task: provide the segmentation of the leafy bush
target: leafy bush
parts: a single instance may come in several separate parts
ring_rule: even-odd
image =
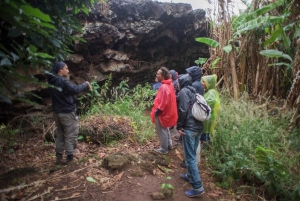
[[[254,192],[252,196],[257,196],[259,190],[279,199],[280,200],[291,200],[296,199],[299,194],[300,179],[299,174],[299,143],[299,130],[293,129],[289,132],[285,131],[292,113],[279,111],[278,116],[269,116],[267,107],[263,105],[259,106],[250,101],[244,96],[238,101],[222,99],[222,107],[219,113],[219,117],[215,132],[211,135],[211,149],[208,150],[208,162],[215,170],[214,172],[219,180],[222,187],[231,188],[237,182],[249,183],[248,190]],[[250,187],[253,185],[261,188]],[[237,193],[242,189],[237,188]],[[268,101],[265,105],[269,105]]]
[[[11,104],[11,99],[17,99],[22,101],[26,101],[22,92],[22,82],[38,84],[38,79],[31,76],[30,72],[48,72],[47,69],[51,66],[55,59],[62,60],[71,52],[70,48],[79,41],[84,42],[84,40],[75,35],[81,32],[82,27],[76,16],[80,11],[87,14],[94,3],[98,3],[100,0],[70,0],[66,1],[58,0],[52,0],[51,3],[46,0],[33,1],[19,0],[9,1],[11,0],[0,1],[0,20],[1,24],[0,31],[0,75],[2,78],[0,81],[0,100]],[[105,1],[101,0],[102,4]]]

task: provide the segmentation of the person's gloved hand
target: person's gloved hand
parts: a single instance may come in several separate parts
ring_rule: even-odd
[[[155,114],[155,116],[157,116],[162,113],[162,111],[158,109],[156,109]]]

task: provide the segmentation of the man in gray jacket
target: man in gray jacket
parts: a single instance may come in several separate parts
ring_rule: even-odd
[[[52,75],[48,75],[48,81],[53,87],[50,88],[50,92],[52,100],[52,107],[54,114],[54,118],[57,129],[56,148],[55,147],[56,155],[56,164],[63,164],[62,161],[64,150],[67,156],[66,160],[67,164],[73,160],[73,156],[75,152],[79,130],[79,126],[78,119],[76,115],[76,104],[74,95],[78,94],[88,88],[91,90],[92,89],[90,83],[87,81],[80,85],[76,85],[69,82],[67,78],[69,73],[68,66],[63,62],[56,62],[51,71]]]
[[[200,138],[203,128],[202,122],[199,121],[194,118],[191,113],[191,106],[195,99],[195,94],[196,92],[194,87],[192,87],[192,82],[191,77],[187,74],[180,76],[179,83],[180,90],[177,96],[178,115],[177,128],[178,132],[184,137],[182,137],[185,159],[187,167],[187,174],[180,174],[180,178],[188,182],[192,185],[192,189],[185,192],[186,196],[191,197],[195,197],[200,195],[205,192],[203,187],[198,168],[196,158],[196,151],[199,144]]]

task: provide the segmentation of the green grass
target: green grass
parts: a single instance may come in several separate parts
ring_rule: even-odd
[[[86,112],[85,115],[86,116],[97,114],[109,115],[124,116],[130,118],[131,122],[130,126],[134,129],[135,135],[135,140],[140,143],[144,143],[148,139],[152,138],[154,131],[154,127],[151,121],[150,117],[145,115],[146,111],[152,106],[153,98],[156,92],[152,90],[149,84],[144,85],[146,86],[137,85],[130,90],[127,84],[127,80],[122,81],[119,86],[115,87],[110,87],[111,83],[109,78],[105,85],[101,89],[100,93],[90,92],[95,95],[93,97],[92,95],[86,96],[90,98],[91,105]],[[99,89],[95,83],[93,83],[95,89]]]
[[[231,188],[233,184],[241,181],[249,186],[248,190],[252,192],[255,188],[250,186],[259,187],[265,193],[279,200],[297,200],[300,195],[300,180],[299,173],[300,169],[299,158],[299,147],[300,149],[299,139],[300,131],[296,129],[286,130],[288,126],[292,114],[287,111],[279,111],[278,116],[269,116],[268,111],[266,107],[259,107],[246,97],[242,97],[238,102],[231,99],[226,99],[223,97],[217,125],[215,131],[211,137],[211,146],[207,154],[208,158],[208,163],[212,168],[219,181],[219,185],[225,188]],[[237,191],[241,190],[244,194],[245,188],[243,185],[243,189],[236,189]],[[257,188],[253,195],[257,195]]]

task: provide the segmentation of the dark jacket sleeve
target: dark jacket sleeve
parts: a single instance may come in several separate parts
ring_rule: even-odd
[[[195,98],[195,94],[188,89],[189,88],[183,88],[178,94],[178,113],[177,130],[183,129],[188,130],[199,132],[202,132],[203,128],[203,123],[197,120],[192,116],[191,109],[193,102]]]
[[[69,95],[75,95],[80,93],[85,90],[88,86],[88,83],[85,82],[79,85],[76,85],[69,82],[68,80],[64,79],[64,82],[62,86],[64,93],[68,94]]]
[[[190,102],[187,89],[182,89],[178,94],[178,114],[177,129],[179,130],[183,128],[187,119],[189,110],[190,110]]]

